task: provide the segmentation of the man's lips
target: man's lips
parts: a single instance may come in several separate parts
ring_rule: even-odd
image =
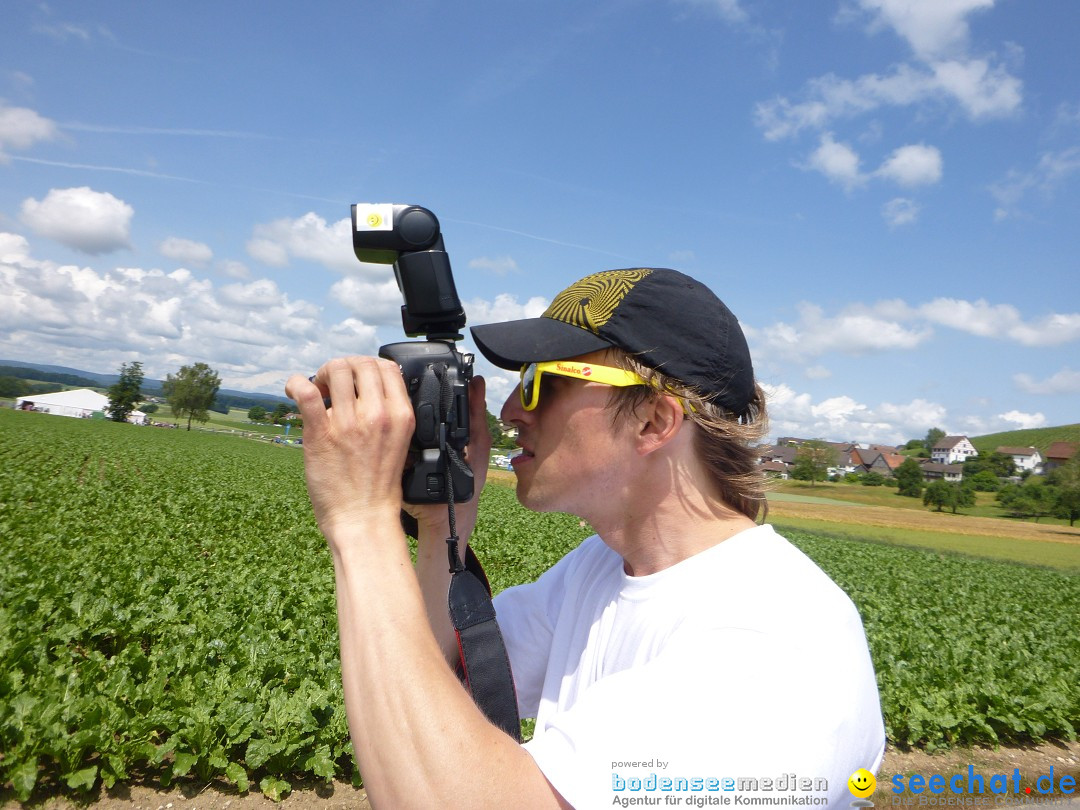
[[[517,464],[524,463],[534,458],[534,454],[530,451],[522,447],[520,453],[511,458],[510,462],[512,466],[516,466]]]

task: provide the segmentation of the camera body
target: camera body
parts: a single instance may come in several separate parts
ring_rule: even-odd
[[[380,346],[379,356],[398,363],[415,412],[416,424],[410,447],[410,462],[402,477],[404,501],[416,504],[448,502],[452,493],[454,502],[472,499],[475,481],[463,457],[470,437],[468,386],[473,374],[473,355],[458,351],[455,344],[466,322],[436,216],[420,206],[389,204],[356,204],[352,206],[353,244],[356,257],[363,262],[393,264],[396,280],[404,300],[401,312],[404,331],[408,337],[426,336],[426,341],[405,341]]]

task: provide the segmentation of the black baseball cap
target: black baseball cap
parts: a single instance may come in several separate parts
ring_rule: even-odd
[[[740,416],[745,413],[755,394],[754,372],[745,337],[734,315],[708,287],[681,272],[664,268],[638,268],[602,271],[582,278],[558,294],[541,317],[471,327],[471,333],[480,351],[494,366],[515,371],[527,363],[563,359],[612,347],[622,349],[642,363],[699,390],[707,399]]]

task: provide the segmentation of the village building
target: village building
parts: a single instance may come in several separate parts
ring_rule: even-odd
[[[18,398],[15,405],[16,409],[77,418],[106,418],[108,414],[109,397],[89,389],[77,389],[66,391],[33,395]],[[147,414],[134,409],[126,420],[135,424],[148,424]]]
[[[931,461],[946,464],[961,464],[968,458],[978,456],[978,452],[966,436],[946,436],[939,440],[931,450]]]
[[[1076,454],[1080,448],[1080,443],[1056,441],[1051,444],[1047,450],[1046,458],[1044,466],[1044,472],[1049,472],[1068,463]]]
[[[947,482],[960,482],[963,478],[963,464],[947,464],[931,461],[925,461],[921,466],[924,479],[928,481],[943,480]]]
[[[1018,447],[1002,446],[997,448],[995,452],[1003,454],[1011,457],[1015,465],[1017,472],[1037,472],[1041,467],[1043,463],[1043,459],[1037,448],[1031,447]]]

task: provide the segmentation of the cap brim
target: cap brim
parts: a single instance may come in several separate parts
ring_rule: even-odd
[[[611,347],[609,342],[584,329],[544,317],[470,327],[470,331],[479,350],[488,360],[498,367],[516,371],[526,363],[564,359]]]

